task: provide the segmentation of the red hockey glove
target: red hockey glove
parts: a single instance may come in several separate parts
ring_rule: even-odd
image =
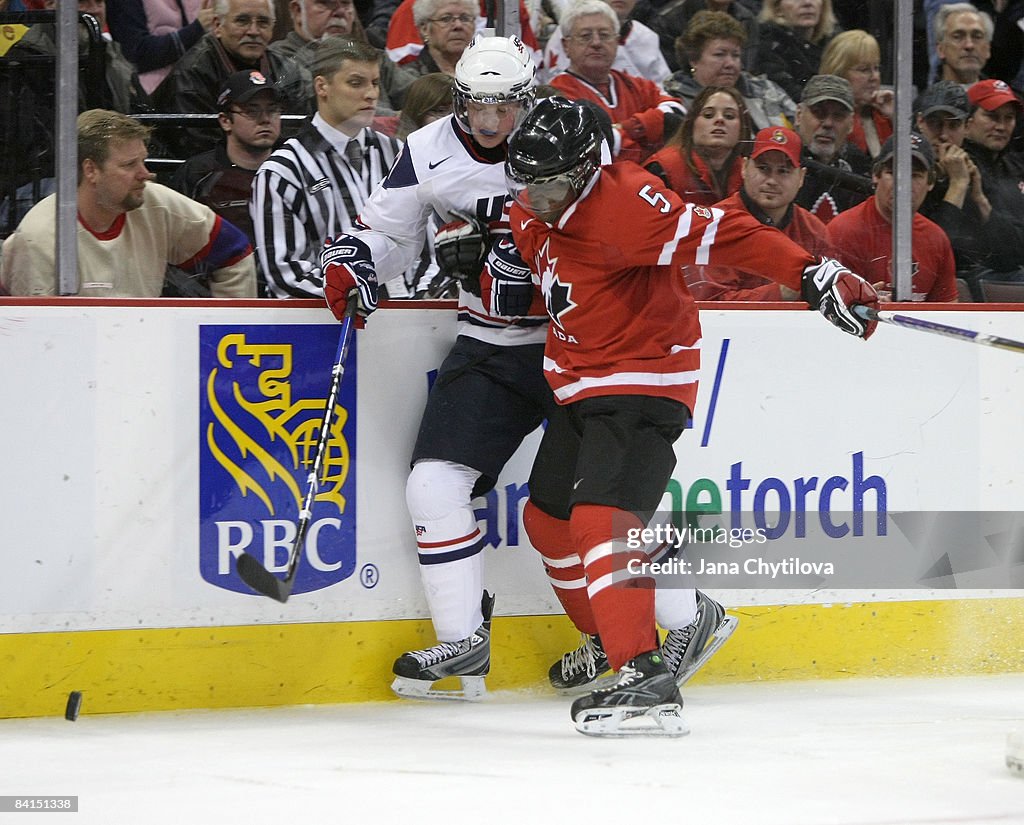
[[[439,268],[450,277],[456,279],[465,290],[480,297],[480,275],[488,250],[488,230],[482,223],[470,215],[454,212],[452,221],[441,226],[435,236],[435,255]]]
[[[852,310],[854,306],[861,304],[877,311],[879,305],[877,293],[869,283],[834,259],[825,257],[818,262],[805,268],[802,278],[802,297],[811,307],[819,310],[824,317],[844,332],[867,339],[873,334],[877,326],[877,321],[865,321]]]
[[[522,316],[529,315],[534,295],[534,289],[531,271],[522,258],[511,237],[506,236],[495,241],[487,257],[481,281],[481,295],[484,305],[491,314],[505,316]]]
[[[369,247],[362,241],[351,235],[341,235],[334,238],[327,237],[320,259],[320,263],[324,278],[326,302],[338,321],[346,317],[350,294],[358,294],[356,313],[358,317],[357,327],[362,328],[365,323],[364,319],[377,308],[378,296],[378,283]]]

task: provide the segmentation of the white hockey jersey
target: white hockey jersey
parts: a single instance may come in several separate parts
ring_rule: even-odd
[[[370,247],[379,282],[383,283],[400,276],[409,267],[421,250],[431,214],[435,212],[443,223],[455,218],[456,213],[472,215],[485,224],[493,235],[509,232],[508,214],[511,203],[504,179],[505,144],[489,151],[475,144],[450,115],[412,132],[392,168],[364,206],[358,221],[366,228],[352,232]],[[542,343],[546,340],[547,315],[508,318],[491,315],[478,297],[459,289],[458,334],[503,346]]]

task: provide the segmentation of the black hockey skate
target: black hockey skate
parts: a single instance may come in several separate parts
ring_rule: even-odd
[[[475,632],[465,639],[455,642],[443,642],[425,649],[406,652],[394,662],[393,671],[396,677],[391,687],[396,694],[404,698],[477,700],[485,694],[484,677],[488,674],[490,665],[490,625],[494,602],[494,597],[484,591],[482,602],[483,623]],[[460,678],[461,690],[434,690],[433,682],[453,676]]]
[[[555,689],[570,695],[592,690],[612,683],[615,678],[612,673],[599,636],[582,633],[579,647],[565,654],[549,668],[549,682]]]
[[[696,591],[697,601],[697,611],[693,622],[685,627],[669,631],[661,647],[661,652],[670,673],[674,674],[676,684],[680,687],[693,676],[730,637],[738,625],[738,620],[725,614],[723,606],[700,591]]]
[[[578,730],[585,735],[604,737],[633,736],[645,735],[679,737],[690,732],[681,714],[683,702],[672,675],[667,669],[659,651],[655,650],[640,655],[626,663],[620,670],[615,684],[578,699],[572,705],[571,714]]]

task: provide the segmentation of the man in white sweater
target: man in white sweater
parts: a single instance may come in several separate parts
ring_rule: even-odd
[[[83,112],[78,119],[79,182],[77,191],[78,291],[79,296],[114,298],[137,297],[152,298],[161,296],[168,263],[173,265],[207,284],[212,297],[256,297],[256,286],[253,253],[245,234],[206,207],[164,186],[150,182],[153,176],[146,168],[148,128],[120,113],[99,109]],[[0,281],[11,295],[40,296],[56,295],[57,281],[55,246],[56,196],[48,196],[31,209],[4,244],[0,264]]]

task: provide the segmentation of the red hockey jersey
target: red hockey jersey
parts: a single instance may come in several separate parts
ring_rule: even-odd
[[[623,135],[622,147],[615,154],[618,159],[640,161],[661,147],[668,137],[665,133],[665,114],[671,112],[684,116],[686,111],[682,101],[665,94],[657,84],[650,80],[611,69],[607,92],[570,71],[566,71],[553,78],[549,84],[570,100],[589,100],[596,103],[608,112],[612,122],[620,125]]]
[[[644,163],[645,167],[660,178],[686,202],[710,206],[738,191],[743,186],[742,171],[744,160],[738,153],[732,160],[726,178],[724,193],[718,193],[714,170],[693,150],[692,155],[696,173],[689,167],[684,158],[682,147],[675,145],[663,147]]]
[[[606,165],[553,227],[534,217],[516,203],[511,212],[513,236],[522,255],[540,280],[550,320],[545,352],[545,373],[559,403],[566,404],[591,396],[630,394],[675,398],[694,410],[699,370],[701,333],[697,309],[681,273],[681,265],[704,264],[743,267],[799,290],[803,269],[814,261],[811,255],[773,228],[762,225],[749,214],[685,204],[657,178],[631,162]]]
[[[686,281],[692,295],[698,301],[781,301],[782,297],[778,284],[755,274],[733,267],[701,267],[685,267]],[[815,256],[834,256],[827,241],[825,225],[806,210],[794,203],[788,221],[783,227],[768,223]],[[726,211],[739,210],[746,212],[750,211],[740,191],[714,205]]]

